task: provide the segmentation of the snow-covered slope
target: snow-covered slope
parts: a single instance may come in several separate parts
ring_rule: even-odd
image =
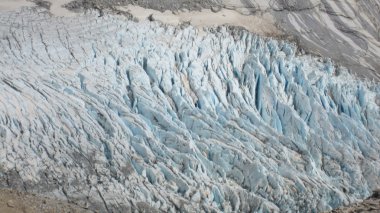
[[[262,38],[238,29],[222,27],[201,33],[190,26],[179,28],[162,25],[156,22],[134,22],[120,16],[106,15],[99,17],[95,12],[72,18],[56,18],[36,9],[25,9],[19,12],[1,13],[0,18],[0,65],[0,185],[45,194],[69,200],[90,208],[116,212],[137,209],[151,211],[262,211],[288,211],[315,212],[338,207],[369,195],[372,189],[380,186],[380,85],[357,81],[342,68],[336,68],[330,60],[297,54],[296,46],[285,42]]]

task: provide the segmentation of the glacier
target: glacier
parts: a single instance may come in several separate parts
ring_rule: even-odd
[[[64,199],[84,207],[103,212],[147,211],[182,212],[321,212],[354,202],[367,196],[380,185],[380,83],[360,80],[329,59],[302,54],[295,44],[273,38],[265,38],[236,27],[223,26],[201,30],[186,24],[176,27],[153,21],[135,21],[119,15],[105,14],[101,18],[95,10],[76,17],[54,17],[37,8],[25,8],[15,12],[0,13],[0,62],[1,66],[0,79],[0,186],[28,191]]]

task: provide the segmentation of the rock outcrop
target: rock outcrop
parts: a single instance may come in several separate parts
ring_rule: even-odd
[[[331,211],[331,213],[347,213],[366,212],[380,212],[380,190],[375,190],[373,194],[368,198],[366,199],[361,202],[356,203],[346,207],[344,207]]]

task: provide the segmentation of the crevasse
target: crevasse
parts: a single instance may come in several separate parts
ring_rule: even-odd
[[[297,47],[291,43],[257,36],[244,30],[227,27],[220,27],[202,32],[190,26],[175,27],[153,22],[134,22],[120,16],[108,15],[99,18],[94,12],[73,18],[57,18],[25,8],[17,14],[0,14],[1,29],[0,116],[0,182],[3,186],[52,195],[103,211],[124,211],[134,209],[153,211],[192,211],[319,212],[351,203],[370,194],[371,190],[380,186],[380,85],[359,80],[330,60],[297,53]]]

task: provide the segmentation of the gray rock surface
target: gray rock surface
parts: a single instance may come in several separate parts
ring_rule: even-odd
[[[365,77],[371,79],[380,80],[380,64],[379,60],[380,56],[380,2],[376,0],[348,1],[332,1],[325,0],[310,5],[309,9],[302,9],[292,10],[288,12],[279,12],[275,13],[280,26],[288,33],[295,35],[298,38],[300,45],[310,52],[327,57],[329,57],[349,68],[352,72],[361,77]]]
[[[332,211],[329,213],[349,213],[366,212],[375,213],[380,212],[380,190],[375,190],[371,196],[364,200],[360,202],[353,204],[349,206],[339,208]]]
[[[96,213],[92,211],[79,207],[75,205],[67,203],[61,200],[58,200],[53,197],[45,197],[34,194],[18,191],[6,189],[0,189],[0,212],[5,213]]]

